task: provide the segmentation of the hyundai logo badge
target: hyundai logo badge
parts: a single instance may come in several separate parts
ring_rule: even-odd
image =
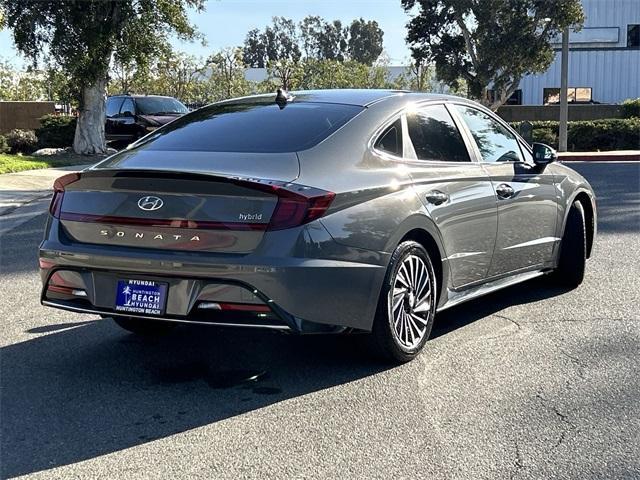
[[[160,209],[164,203],[162,199],[158,197],[154,196],[146,196],[138,199],[138,207],[145,211],[154,211]]]

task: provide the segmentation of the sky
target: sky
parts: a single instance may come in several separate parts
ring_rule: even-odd
[[[384,50],[393,65],[407,64],[410,54],[405,42],[406,33],[405,26],[409,18],[402,8],[399,0],[207,0],[206,11],[202,13],[191,12],[190,16],[191,20],[205,36],[208,45],[204,46],[199,43],[189,43],[173,40],[175,48],[197,56],[207,57],[211,52],[227,47],[242,45],[247,32],[254,28],[262,29],[271,22],[272,16],[284,16],[298,22],[308,15],[319,15],[328,21],[337,19],[348,25],[353,19],[362,17],[366,20],[376,20],[384,33]],[[9,61],[17,66],[24,66],[24,61],[13,47],[10,31],[0,31],[0,58]]]

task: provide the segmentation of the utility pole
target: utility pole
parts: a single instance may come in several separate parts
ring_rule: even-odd
[[[560,106],[559,131],[559,152],[567,152],[567,133],[568,111],[568,79],[569,29],[568,27],[563,30],[562,37],[561,68]]]

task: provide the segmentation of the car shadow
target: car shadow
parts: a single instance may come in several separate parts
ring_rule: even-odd
[[[53,326],[49,334],[2,348],[0,352],[2,359],[0,430],[1,434],[1,478],[13,477],[74,463],[131,447],[206,425],[295,397],[349,382],[380,372],[390,367],[374,360],[367,354],[364,336],[293,336],[261,331],[228,330],[202,326],[177,328],[168,336],[152,339],[142,339],[119,329],[110,319],[84,322],[71,322]]]
[[[1,423],[2,479],[74,463],[131,447],[206,425],[292,398],[357,380],[386,370],[391,366],[377,361],[370,355],[365,335],[340,335],[294,336],[262,331],[229,330],[203,326],[182,327],[163,337],[145,339],[126,333],[108,319],[66,322],[28,330],[32,334],[49,334],[0,349],[3,374],[1,380],[2,402]],[[439,337],[511,305],[537,301],[563,292],[540,281],[529,288],[511,288],[439,314],[432,337]]]
[[[567,293],[567,289],[554,284],[547,275],[523,283],[515,285],[443,311],[436,316],[431,338],[437,338],[446,334],[496,313],[511,306],[532,303]]]

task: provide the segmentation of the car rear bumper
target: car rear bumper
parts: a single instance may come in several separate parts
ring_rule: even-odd
[[[332,330],[341,327],[370,330],[377,305],[378,296],[385,273],[384,256],[371,253],[372,258],[383,265],[342,260],[287,257],[270,257],[251,255],[208,255],[128,248],[112,249],[86,244],[64,244],[48,239],[43,242],[40,249],[41,272],[43,285],[41,300],[44,305],[74,311],[99,314],[104,316],[119,315],[114,310],[117,279],[139,278],[169,283],[166,311],[162,317],[151,317],[180,322],[271,328],[301,333]],[[74,289],[85,291],[81,296],[60,294],[49,290],[50,278],[56,271],[69,278]],[[205,302],[213,303],[223,301],[247,306],[245,312],[236,312],[230,317],[217,311],[199,307]],[[260,307],[251,312],[251,304]]]

